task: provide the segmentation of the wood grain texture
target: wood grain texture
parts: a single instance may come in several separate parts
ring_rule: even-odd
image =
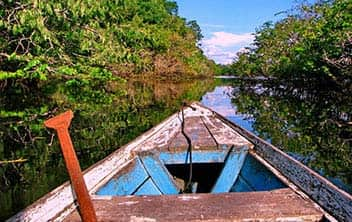
[[[155,184],[150,177],[149,179],[145,181],[141,187],[139,187],[133,195],[160,195],[162,194],[158,187]]]
[[[300,162],[294,159],[287,154],[248,131],[218,115],[217,117],[235,130],[255,145],[254,152],[260,156],[275,168],[291,182],[301,189],[305,193],[314,201],[320,205],[320,206],[334,217],[340,221],[352,221],[352,195],[340,189],[329,181],[311,169]]]
[[[94,200],[94,205],[96,209],[99,221],[320,221],[323,217],[322,213],[315,209],[310,202],[304,200],[289,189],[281,189],[270,192],[231,193],[217,194],[196,194],[182,195],[142,196],[118,197],[105,200]],[[81,220],[76,210],[64,221],[81,221]]]
[[[203,123],[199,116],[197,117],[189,117],[185,118],[184,129],[184,131],[190,139],[192,143],[192,148],[195,150],[217,149],[217,143],[209,132],[205,125]],[[185,137],[182,133],[180,128],[177,133],[176,137],[171,140],[167,148],[171,151],[181,151],[186,150],[188,149],[188,145],[187,141]]]
[[[212,116],[201,116],[201,118],[204,123],[220,147],[227,147],[231,146],[240,147],[246,146],[252,149],[253,145],[252,143],[251,143],[244,137],[239,134],[234,130],[226,124],[217,118],[216,119],[214,115]]]
[[[109,197],[105,200],[95,200],[93,205],[97,208],[100,221],[184,221],[188,220],[195,221],[224,221],[257,220],[302,221],[317,221],[323,213],[312,206],[312,202],[303,200],[291,190],[284,189],[279,191],[269,192],[215,194],[205,194],[155,197]],[[271,167],[279,172],[293,184],[298,187],[323,208],[341,221],[352,221],[352,197],[307,167],[276,148],[210,110],[196,103],[191,105],[197,110],[185,109],[185,118],[200,118],[210,136],[216,145],[212,147],[218,151],[227,151],[231,146],[240,147],[246,146],[250,148],[255,144],[255,149],[250,149]],[[169,118],[92,166],[84,172],[84,178],[90,193],[93,193],[135,159],[137,154],[146,151],[159,151],[168,148],[171,140],[177,137],[181,126],[180,113],[176,113]],[[7,221],[61,221],[76,207],[70,184],[68,181]],[[77,212],[69,217],[66,221],[79,221]],[[214,154],[214,162],[218,162],[223,156]],[[180,155],[176,161],[182,161],[185,155]],[[199,153],[203,148],[199,147]],[[146,188],[150,188],[149,183]]]

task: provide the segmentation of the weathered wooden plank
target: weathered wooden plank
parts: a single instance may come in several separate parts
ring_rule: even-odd
[[[158,188],[154,183],[151,178],[149,178],[141,185],[133,195],[160,195],[162,194],[160,190]]]
[[[159,149],[168,145],[169,141],[174,137],[178,131],[181,124],[180,120],[180,113],[177,113],[172,116],[160,124],[121,148],[104,159],[100,161],[85,171],[85,179],[88,189],[93,192],[118,172],[134,158],[134,153],[137,152],[155,149]],[[75,208],[74,199],[69,183],[67,182],[51,192],[21,212],[8,220],[11,221],[50,221],[55,219],[60,221]],[[336,210],[338,215],[345,207],[351,199],[346,193],[334,194],[336,187],[328,183],[328,185],[331,199],[332,207],[326,207],[330,212]],[[215,117],[212,111],[197,104],[192,104],[197,110],[185,109],[185,117],[187,118],[192,116]],[[338,218],[342,220],[346,219],[351,214],[346,213]],[[344,207],[336,208],[335,205],[342,199],[340,204]],[[143,204],[150,209],[153,205]],[[322,192],[326,192],[327,188],[323,188]],[[246,205],[250,209],[255,207]],[[164,209],[167,213],[171,210]],[[104,210],[105,204],[100,210]],[[247,212],[250,216],[253,212]],[[227,123],[223,118],[222,122]],[[309,182],[307,186],[312,185]],[[232,209],[231,212],[237,212]],[[232,125],[232,129],[236,129]],[[264,157],[265,155],[259,154]],[[348,209],[346,212],[350,212]]]
[[[239,134],[225,123],[218,119],[213,116],[201,116],[201,120],[203,121],[207,128],[215,139],[217,143],[218,143],[220,147],[229,147],[233,146],[238,147],[242,147],[246,146],[252,149],[253,145],[252,143],[251,143],[245,138]]]
[[[84,177],[87,187],[90,192],[94,192],[103,184],[124,167],[134,157],[131,151],[138,150],[147,150],[155,148],[153,141],[154,142],[156,138],[163,138],[158,144],[161,146],[163,141],[167,144],[169,138],[173,137],[181,123],[178,118],[179,114],[176,113],[159,124],[138,137],[134,140],[122,147],[118,149],[107,157],[90,167],[84,171]],[[69,182],[66,182],[54,190],[38,200],[34,203],[7,220],[10,222],[15,221],[37,221],[49,221],[55,219],[60,220],[70,213],[75,206],[74,202],[75,198]],[[185,110],[185,116],[192,115],[203,115],[205,108],[197,108],[197,112],[189,108]]]
[[[281,181],[302,198],[306,200],[311,202],[318,210],[324,213],[324,217],[326,218],[326,221],[335,222],[337,222],[337,219],[335,218],[325,210],[317,203],[312,200],[308,195],[297,186],[294,183],[290,182],[288,178],[275,168],[268,162],[265,160],[254,151],[256,150],[249,150],[250,155],[262,164],[268,169]],[[239,175],[240,179],[241,175]]]
[[[352,221],[352,195],[351,195],[337,187],[329,181],[314,171],[277,148],[248,131],[218,115],[217,117],[223,121],[246,138],[255,145],[255,153],[270,163],[275,168],[309,196],[312,200],[316,201],[319,205],[329,213],[340,221]]]
[[[211,192],[214,193],[218,193],[229,192],[231,188],[234,184],[240,172],[246,157],[248,150],[244,149],[241,150],[236,152],[232,151],[232,149],[229,153],[224,166],[221,173],[216,182]]]
[[[324,217],[322,213],[312,206],[311,202],[306,201],[289,189],[274,190],[276,191],[266,192],[236,193],[208,194],[170,195],[154,196],[138,196],[122,197],[93,201],[99,221],[199,221],[319,221]],[[80,221],[78,213],[74,212],[64,221]]]
[[[192,154],[192,162],[195,163],[219,163],[224,162],[225,158],[226,158],[228,151],[223,150],[215,151],[209,150],[205,151],[201,151],[197,150],[199,151],[193,151]],[[165,164],[186,164],[190,163],[189,154],[189,152],[185,151],[183,152],[179,152],[175,153],[171,152],[163,152],[159,154],[159,159]]]
[[[192,104],[193,109],[187,106],[184,110],[184,116],[179,112],[168,118],[173,121],[170,123],[164,122],[158,125],[155,131],[156,133],[149,138],[140,146],[136,147],[137,149],[148,150],[154,149],[165,150],[167,149],[169,145],[171,140],[176,136],[176,134],[181,132],[181,124],[183,117],[186,119],[196,117],[194,118],[199,118],[199,116],[213,115],[212,111],[204,107],[203,107],[196,103]],[[184,148],[188,146],[179,146],[184,149]],[[164,130],[159,130],[161,126]]]
[[[180,128],[177,132],[176,136],[172,139],[170,141],[168,145],[168,151],[174,152],[178,152],[183,151],[188,149],[188,143],[184,135],[182,133]]]
[[[141,159],[146,170],[150,176],[151,179],[161,192],[163,194],[178,194],[179,192],[176,185],[173,180],[172,176],[171,176],[166,168],[158,159],[158,158],[151,155],[148,155],[144,156],[140,156]]]
[[[114,175],[118,172],[130,161],[134,158],[133,151],[151,150],[152,149],[165,147],[174,136],[181,125],[181,115],[180,112],[171,116],[159,124],[129,143],[119,149],[107,157],[93,165],[88,169],[84,171],[84,177],[88,190],[93,194],[103,184],[104,184]],[[9,219],[8,221],[45,221],[52,220],[55,218],[59,220],[64,217],[75,207],[74,202],[75,199],[69,182],[65,182],[64,184],[57,188]],[[184,116],[188,117],[206,115],[213,115],[212,111],[197,104],[191,104],[197,109],[186,108],[184,111]]]
[[[159,132],[151,136],[149,139],[144,141],[145,142],[141,144],[141,146],[135,148],[135,150],[150,150],[154,149],[163,150],[167,149],[169,143],[176,135],[178,133],[181,126],[181,122],[176,116],[173,122],[173,123],[163,128],[163,131],[159,131]]]
[[[117,178],[112,178],[109,182],[100,188],[96,193],[98,195],[129,195],[135,192],[136,189],[147,180],[149,176],[145,169],[144,168],[139,158],[136,158],[133,162],[123,169],[116,177]]]
[[[197,117],[191,117],[185,118],[184,129],[184,131],[191,141],[192,146],[193,150],[195,150],[216,149],[217,145],[214,139],[209,132],[202,121],[199,116]],[[171,140],[168,146],[170,151],[178,151],[187,150],[189,145],[185,137],[182,133],[180,128],[177,133],[176,137]]]

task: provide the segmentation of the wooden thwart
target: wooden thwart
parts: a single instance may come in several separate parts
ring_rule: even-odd
[[[192,146],[194,150],[203,149],[201,150],[208,149],[215,149],[213,148],[218,146],[216,142],[200,118],[201,117],[188,117],[190,118],[185,118],[185,126],[184,130],[185,132],[192,142]],[[186,139],[182,133],[180,128],[175,138],[171,140],[168,146],[170,151],[174,151],[183,150],[187,149],[189,144],[188,144]]]
[[[213,116],[202,116],[200,118],[220,147],[229,146],[241,147],[246,146],[252,149],[253,145],[252,143],[251,143],[245,138],[236,132],[223,122]]]
[[[214,112],[194,102],[195,109],[184,109],[185,125],[184,131],[191,140],[192,150],[181,132],[181,113],[177,113],[97,163],[84,172],[84,177],[89,193],[98,193],[103,196],[93,196],[93,205],[97,212],[98,221],[249,221],[320,221],[324,216],[333,218],[328,213],[342,221],[350,221],[352,217],[352,197],[310,169],[273,146]],[[163,165],[174,164],[190,164],[190,151],[192,151],[192,163],[225,163],[217,182],[231,186],[235,180],[242,177],[249,181],[244,175],[252,175],[250,171],[245,171],[249,154],[245,160],[243,153],[249,152],[258,160],[291,188],[279,189],[286,186],[276,186],[274,191],[248,192],[248,190],[258,191],[262,189],[238,189],[244,193],[234,193],[174,195],[159,195],[165,193],[175,193],[174,185],[179,189],[179,183],[165,183],[164,180],[171,177]],[[11,218],[7,221],[80,221],[71,184],[67,182],[62,185]],[[158,196],[110,196],[114,195],[134,195],[158,194]],[[155,177],[157,168],[166,174]],[[225,186],[220,192],[226,192],[230,188]],[[117,193],[111,193],[109,189],[115,189]],[[124,187],[122,181],[129,185]],[[231,168],[235,164],[238,168]],[[213,192],[217,191],[215,185]],[[152,161],[155,156],[157,161]],[[249,184],[253,187],[254,182]],[[263,184],[260,180],[258,184]],[[256,175],[255,179],[260,178]]]
[[[271,164],[271,166],[277,169],[281,174],[290,179],[291,182],[297,186],[309,196],[314,201],[340,221],[352,221],[352,196],[346,192],[338,188],[329,181],[298,161],[292,158],[287,154],[265,141],[261,139],[252,133],[234,124],[219,115],[217,117],[251,142],[255,145],[254,152],[266,161]]]
[[[103,199],[94,199],[94,205],[97,211],[98,221],[200,221],[220,221],[253,220],[260,221],[264,220],[297,221],[319,221],[323,218],[323,214],[315,208],[311,202],[305,200],[289,189],[281,189],[269,192],[231,193],[215,194],[197,194],[181,195],[143,196],[113,197],[109,200]],[[81,221],[77,211],[75,211],[64,221]]]

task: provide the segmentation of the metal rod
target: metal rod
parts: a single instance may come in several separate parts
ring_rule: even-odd
[[[73,112],[70,110],[63,113],[44,122],[45,126],[49,128],[55,129],[57,132],[67,169],[70,177],[72,186],[77,198],[80,212],[83,222],[97,222],[96,214],[85,183],[81,170],[78,159],[74,150],[72,142],[70,137],[68,128],[69,128],[71,121],[73,117]]]

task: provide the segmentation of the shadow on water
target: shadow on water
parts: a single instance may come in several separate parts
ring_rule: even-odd
[[[282,82],[272,80],[268,81],[262,80],[258,81],[225,80],[212,92],[204,95],[202,101],[205,105],[213,108],[224,115],[229,119],[265,139],[328,178],[335,184],[348,192],[352,194],[352,122],[352,98],[348,89],[344,91],[329,83],[310,81],[302,81]]]
[[[12,95],[0,95],[0,114],[9,113],[9,115],[0,115],[0,162],[0,202],[0,221],[4,220],[33,202],[68,179],[64,163],[57,139],[53,132],[44,128],[43,121],[50,115],[57,114],[70,107],[74,112],[74,118],[71,124],[70,133],[82,168],[84,169],[106,156],[122,145],[127,143],[178,110],[184,100],[189,101],[199,100],[204,93],[214,88],[214,80],[196,80],[185,82],[150,81],[130,81],[114,87],[119,87],[120,94],[113,95],[112,102],[108,102],[110,98],[91,98],[90,94],[84,97],[78,97],[86,92],[76,93],[77,89],[63,93],[55,88],[60,95],[54,94],[53,98],[43,97],[45,89],[38,89],[34,92],[38,94],[18,92],[16,98],[12,92]],[[36,112],[37,107],[47,107],[44,115],[34,115],[27,118],[20,115],[22,111],[32,109]],[[7,162],[3,160],[19,160],[25,161],[16,163]],[[16,116],[10,116],[16,111]]]

